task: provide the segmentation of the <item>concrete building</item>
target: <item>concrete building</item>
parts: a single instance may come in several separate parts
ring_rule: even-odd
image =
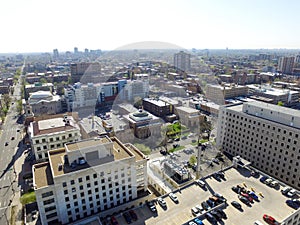
[[[249,96],[252,98],[263,101],[266,101],[273,104],[278,104],[278,102],[282,102],[285,106],[292,106],[298,103],[299,103],[299,91],[295,91],[287,89],[284,89],[274,88],[270,86],[254,85],[248,85],[249,91]],[[262,97],[264,98],[259,98]]]
[[[299,139],[300,133],[300,111],[271,104],[254,101],[241,104],[224,106],[220,108],[218,125],[217,144],[222,150],[234,156],[239,155],[249,161],[251,161],[253,166],[282,181],[298,189],[300,186],[300,175],[299,171],[300,153],[300,143]]]
[[[56,114],[61,112],[62,110],[61,98],[57,95],[53,95],[50,91],[40,91],[32,93],[31,93],[26,106],[25,112],[26,116],[39,116],[43,114]]]
[[[200,121],[204,119],[204,115],[201,115],[199,111],[199,110],[187,107],[181,106],[175,108],[175,113],[178,117],[180,121],[180,123],[191,129],[196,128],[199,130],[200,125]]]
[[[178,53],[174,54],[174,65],[175,67],[180,69],[184,71],[188,71],[190,69],[191,63],[190,61],[191,55],[182,51],[181,51]]]
[[[124,116],[124,118],[128,121],[129,125],[129,128],[132,129],[135,137],[142,139],[148,138],[150,135],[159,137],[160,136],[161,128],[162,124],[159,118],[141,109],[137,111]]]
[[[163,118],[165,118],[169,115],[173,114],[174,110],[174,107],[168,103],[158,99],[152,98],[144,98],[143,101],[143,108],[147,111],[155,115],[156,116]]]
[[[49,151],[49,162],[40,163],[33,166],[33,172],[34,188],[41,219],[43,225],[50,224],[57,222],[64,224],[70,223],[96,213],[105,213],[105,210],[118,206],[124,205],[126,208],[126,203],[130,202],[146,192],[147,188],[147,159],[139,150],[130,144],[124,144],[115,138],[110,138],[104,136],[97,138],[66,144],[60,149]]]
[[[85,62],[82,62],[78,63],[72,63],[70,66],[71,74],[71,78],[73,83],[79,82],[84,83],[95,82],[93,83],[100,82],[100,80],[97,80],[101,74],[101,65],[98,63]]]
[[[52,83],[43,83],[35,82],[37,83],[25,85],[25,100],[29,100],[28,99],[30,95],[30,93],[33,93],[39,91],[51,91],[49,92],[53,93],[54,87]]]
[[[224,105],[226,99],[229,99],[237,97],[246,97],[248,94],[248,88],[247,86],[243,86],[231,84],[218,85],[214,85],[208,84],[207,87],[206,94],[206,98],[217,104],[222,105]]]
[[[293,68],[294,67],[295,57],[280,57],[278,61],[278,69],[281,73],[288,74],[292,74]]]
[[[66,116],[59,118],[48,119],[37,121],[31,122],[28,128],[28,132],[30,140],[31,145],[37,161],[43,161],[48,159],[48,155],[47,152],[54,149],[61,148],[67,143],[77,141],[81,139],[81,136],[79,127],[74,121],[73,117],[64,115]]]

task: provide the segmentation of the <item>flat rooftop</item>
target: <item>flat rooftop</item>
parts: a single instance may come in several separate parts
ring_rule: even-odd
[[[107,143],[112,142],[107,136],[104,136],[100,138],[89,139],[76,142],[72,143],[66,144],[67,151],[74,151],[86,148],[95,146],[100,145]]]
[[[161,100],[157,99],[144,98],[143,101],[145,101],[153,104],[159,106],[166,106],[170,104]]]
[[[61,149],[49,151],[49,160],[50,166],[53,172],[53,177],[58,176],[74,172],[76,171],[111,162],[111,160],[107,160],[106,158],[102,158],[89,161],[85,164],[81,165],[78,165],[74,168],[70,167],[69,165],[65,164],[64,157],[67,153],[65,149],[63,148]],[[90,146],[103,145],[101,144],[106,143],[113,142],[113,160],[115,161],[124,159],[135,156],[137,155],[131,152],[122,144],[116,139],[110,139],[106,137],[102,137],[104,138],[99,138],[87,140],[82,141],[77,143],[69,144],[72,150],[70,151],[78,150],[81,148],[86,148]],[[63,164],[63,169],[59,170],[57,165]]]
[[[199,113],[199,110],[193,108],[181,106],[179,107],[177,107],[175,108],[181,111],[185,112],[189,114],[194,113]]]
[[[53,179],[51,171],[50,164],[47,162],[44,163],[36,164],[33,166],[34,173],[34,179],[36,187],[36,188],[40,188],[48,186],[53,184]]]

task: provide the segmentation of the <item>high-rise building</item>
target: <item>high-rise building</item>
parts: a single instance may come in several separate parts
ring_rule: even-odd
[[[54,49],[53,52],[53,58],[55,59],[59,58],[59,54],[58,49]]]
[[[67,144],[62,148],[48,152],[49,158],[49,162],[40,163],[33,166],[33,180],[35,193],[41,220],[43,225],[59,223],[64,224],[70,223],[96,213],[101,213],[114,207],[123,205],[124,209],[129,206],[125,204],[146,193],[147,189],[147,158],[137,148],[130,144],[123,144],[116,138],[111,138],[105,136]]]
[[[295,57],[280,57],[278,63],[278,69],[281,73],[288,74],[292,74],[293,69],[295,60]]]
[[[239,155],[252,163],[253,166],[278,179],[298,189],[300,188],[300,138],[300,111],[276,105],[255,101],[246,103],[220,107],[218,121],[218,125],[217,144],[223,152],[227,152],[233,156]]]
[[[190,59],[191,55],[182,51],[181,51],[178,53],[174,54],[174,65],[175,67],[180,69],[184,71],[188,71],[190,68]]]
[[[78,48],[76,47],[74,47],[74,54],[78,54]]]

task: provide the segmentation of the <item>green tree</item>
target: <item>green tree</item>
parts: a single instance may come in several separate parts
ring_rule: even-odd
[[[45,78],[41,78],[40,81],[40,83],[45,84],[43,83],[47,83],[47,80]]]
[[[195,155],[192,155],[189,160],[190,165],[195,165],[197,161],[197,159]]]
[[[276,104],[279,106],[284,106],[284,103],[281,101],[280,101]]]
[[[18,114],[21,114],[22,112],[22,100],[18,100],[16,104],[17,104],[16,107]]]
[[[134,146],[140,150],[143,154],[148,155],[151,153],[151,149],[147,146],[146,146],[143,144],[135,143]]]
[[[2,97],[3,102],[2,107],[3,107],[8,109],[10,105],[11,99],[11,98],[8,94],[4,94]]]

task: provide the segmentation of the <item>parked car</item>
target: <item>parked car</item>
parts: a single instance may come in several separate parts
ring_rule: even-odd
[[[293,199],[291,200],[286,200],[286,204],[291,207],[295,209],[296,211],[300,206],[300,201],[297,199]]]
[[[217,172],[218,176],[222,179],[225,180],[225,175],[221,172]]]
[[[240,201],[241,201],[247,205],[250,205],[250,201],[245,197],[240,195],[238,197]]]
[[[215,202],[210,199],[209,199],[205,202],[212,208],[216,205]]]
[[[217,222],[215,218],[212,214],[208,212],[208,213],[205,214],[205,218],[210,222],[214,224],[215,223]]]
[[[295,189],[291,189],[287,194],[287,196],[291,198],[295,196],[297,193]]]
[[[192,207],[191,209],[192,215],[197,216],[201,215],[200,214],[200,212],[196,207]]]
[[[224,196],[216,192],[212,194],[214,195],[213,196],[217,197],[220,201],[225,202],[226,202],[226,200]]]
[[[149,201],[148,200],[147,205],[152,212],[157,212],[156,206],[155,206],[153,201]]]
[[[210,213],[211,214],[216,218],[214,219],[221,220],[222,218],[222,217],[217,211],[213,210],[211,210]]]
[[[272,181],[270,184],[271,187],[275,188],[279,186],[279,183],[276,181]]]
[[[293,189],[290,187],[284,187],[281,191],[282,194],[285,195],[290,191]]]
[[[201,187],[202,187],[202,188],[206,186],[205,182],[203,180],[199,179],[195,181],[197,182],[196,183]]]
[[[263,184],[268,178],[269,177],[263,176],[260,178],[260,180]]]
[[[191,221],[187,224],[190,225],[197,225],[197,223],[193,221]]]
[[[124,212],[123,215],[124,218],[127,223],[128,224],[132,223],[132,220],[130,214],[128,212]]]
[[[231,189],[236,193],[239,194],[240,192],[240,188],[239,188],[235,186],[234,185]]]
[[[204,223],[202,222],[203,221],[198,218],[195,218],[194,221],[197,225],[204,225]]]
[[[169,193],[169,197],[176,203],[178,203],[179,202],[177,197],[174,193],[170,192],[172,193]]]
[[[211,209],[211,207],[207,204],[208,203],[204,201],[204,202],[201,203],[201,205],[203,208],[204,209],[207,211]]]
[[[274,181],[270,178],[269,178],[267,179],[266,179],[264,183],[267,185],[269,185]]]
[[[269,224],[272,225],[276,225],[277,223],[275,219],[273,217],[266,214],[263,215],[263,220]]]
[[[157,202],[162,206],[160,207],[166,208],[167,207],[166,202],[163,198],[159,197],[157,200]]]
[[[250,196],[256,201],[260,200],[259,199],[257,195],[252,191],[250,191],[248,192],[249,196]]]
[[[227,215],[226,214],[223,210],[219,209],[215,210],[223,217],[221,218],[227,219]]]
[[[238,209],[242,209],[242,208],[241,204],[236,201],[232,201],[231,204],[232,205],[236,208]]]
[[[248,194],[246,193],[241,193],[240,195],[246,198],[248,201],[253,202],[253,198]]]
[[[200,214],[204,213],[202,212],[205,211],[201,205],[196,205],[195,207],[199,210]]]
[[[137,221],[138,219],[137,214],[133,211],[135,210],[130,210],[129,213],[133,221]]]
[[[219,164],[219,160],[217,158],[213,158],[212,161],[217,164]]]
[[[111,220],[112,225],[119,225],[119,224],[115,217],[113,215],[110,220]]]
[[[221,182],[221,178],[220,177],[217,173],[213,173],[212,175],[214,179],[215,178],[217,181]]]

